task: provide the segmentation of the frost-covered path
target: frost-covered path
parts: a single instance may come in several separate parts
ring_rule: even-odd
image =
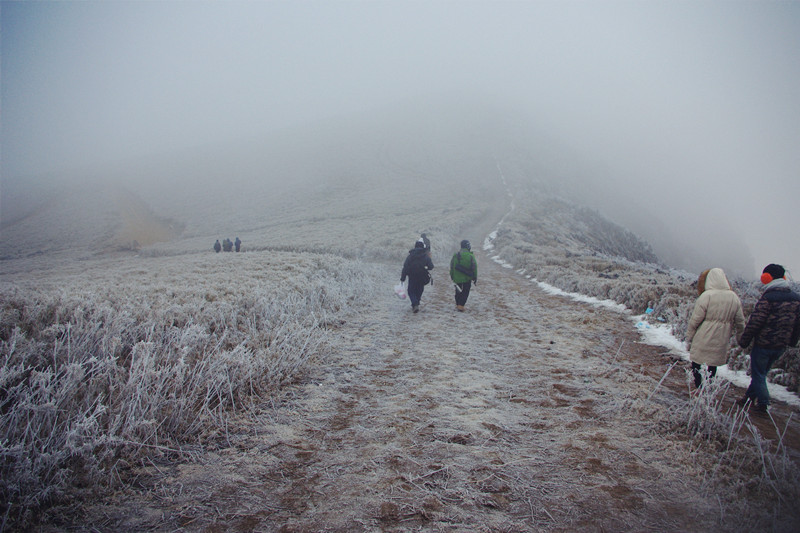
[[[229,446],[204,455],[198,464],[185,464],[160,473],[159,499],[150,506],[135,502],[140,511],[130,526],[163,528],[167,524],[192,530],[289,531],[456,531],[681,530],[704,531],[734,529],[726,503],[704,495],[703,474],[691,466],[689,444],[653,434],[640,409],[624,408],[647,398],[660,379],[664,365],[643,365],[644,355],[658,361],[657,349],[637,344],[628,317],[544,293],[518,275],[478,254],[481,276],[464,313],[456,313],[445,267],[435,270],[435,285],[426,289],[420,314],[412,314],[407,302],[396,299],[390,289],[334,332],[335,353],[281,405],[266,411],[258,424],[229,427]],[[385,267],[386,280],[396,279],[400,268]]]

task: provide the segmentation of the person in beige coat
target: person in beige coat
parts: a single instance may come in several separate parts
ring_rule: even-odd
[[[702,384],[701,366],[707,365],[709,373],[709,379],[714,377],[718,366],[726,364],[729,355],[731,334],[735,329],[737,341],[744,329],[744,317],[741,303],[738,297],[732,290],[723,270],[719,268],[711,268],[706,276],[704,290],[698,297],[687,327],[687,340],[695,385],[699,388]]]

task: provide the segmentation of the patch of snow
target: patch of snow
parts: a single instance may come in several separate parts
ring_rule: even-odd
[[[545,292],[552,295],[566,296],[578,301],[624,313],[628,313],[629,311],[625,306],[609,299],[604,299],[602,300],[594,297],[572,292],[567,292],[560,289],[547,283],[539,281],[529,276],[527,277],[539,286]]]

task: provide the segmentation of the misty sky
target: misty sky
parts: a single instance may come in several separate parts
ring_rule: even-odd
[[[766,262],[783,262],[800,280],[800,248],[796,239],[800,216],[800,2],[593,1],[307,2],[3,2],[0,13],[2,25],[2,179],[49,173],[248,136],[322,118],[358,112],[406,98],[457,91],[484,94],[534,116],[555,135],[598,162],[598,173],[666,223],[676,226],[694,241],[743,233],[759,270]]]

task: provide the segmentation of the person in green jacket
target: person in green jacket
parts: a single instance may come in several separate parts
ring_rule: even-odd
[[[450,276],[456,287],[455,295],[456,309],[462,313],[465,309],[465,305],[467,301],[472,283],[477,283],[477,263],[471,250],[471,246],[469,240],[462,240],[460,244],[461,247],[460,251],[454,254],[451,260],[450,267]]]

